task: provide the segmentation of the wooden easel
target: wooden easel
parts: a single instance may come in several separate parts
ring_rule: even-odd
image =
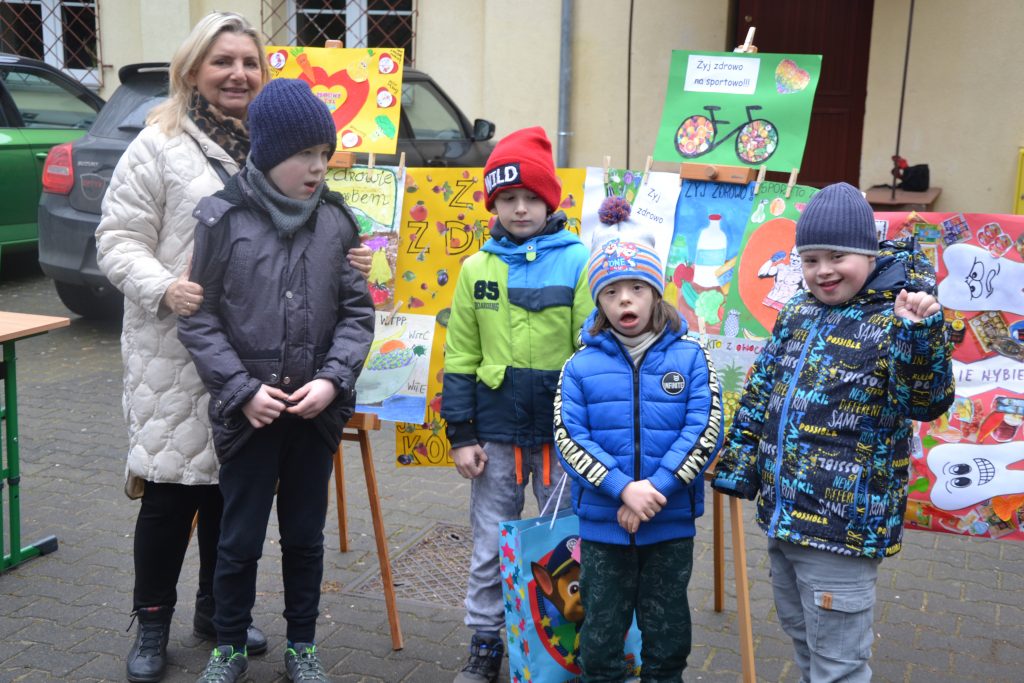
[[[380,418],[374,413],[355,413],[346,424],[342,439],[334,456],[335,486],[337,497],[339,544],[341,552],[348,552],[348,527],[344,487],[343,446],[345,441],[354,441],[359,444],[368,496],[391,636],[393,650],[403,650],[404,644],[397,608],[382,511],[372,454],[369,431],[378,431],[381,426]]]

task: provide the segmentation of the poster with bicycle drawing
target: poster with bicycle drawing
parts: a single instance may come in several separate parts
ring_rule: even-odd
[[[889,238],[916,236],[922,250],[936,266],[939,298],[954,347],[955,399],[950,409],[936,420],[918,426],[919,446],[912,454],[909,470],[909,497],[905,520],[908,528],[1024,542],[1024,295],[1024,215],[929,213],[877,213],[876,218],[884,221]]]
[[[672,52],[666,97],[654,153],[655,160],[679,163],[687,162],[758,167],[765,164],[769,170],[788,172],[801,166],[815,91],[818,83],[821,63],[821,55]]]

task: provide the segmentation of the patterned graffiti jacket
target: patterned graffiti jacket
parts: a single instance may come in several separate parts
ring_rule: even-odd
[[[713,486],[722,492],[751,499],[758,495],[757,520],[768,537],[842,554],[877,558],[894,555],[901,549],[913,420],[930,421],[944,413],[953,402],[952,352],[941,311],[916,324],[894,315],[893,304],[900,290],[934,292],[934,272],[930,261],[909,242],[882,242],[875,270],[862,290],[849,301],[834,307],[822,304],[805,290],[794,297],[780,313],[770,340],[757,360],[719,461]]]
[[[566,359],[576,350],[579,330],[594,306],[586,279],[587,250],[575,234],[565,229],[566,217],[562,211],[552,214],[540,234],[517,245],[496,220],[491,237],[477,253],[467,259],[460,270],[447,330],[441,415],[448,423],[448,438],[454,448],[487,440],[527,447],[552,443],[552,406],[559,373]]]
[[[555,442],[565,469],[573,479],[572,501],[580,520],[580,536],[585,540],[621,545],[647,545],[695,535],[695,521],[703,512],[703,473],[722,442],[722,405],[718,380],[704,346],[686,334],[685,322],[678,333],[667,328],[647,351],[637,367],[626,349],[608,330],[591,336],[592,317],[583,327],[582,338],[585,346],[564,365],[555,402]],[[667,498],[667,504],[651,521],[641,524],[636,534],[629,535],[617,522],[617,512],[623,503],[619,497],[628,483],[646,479]]]

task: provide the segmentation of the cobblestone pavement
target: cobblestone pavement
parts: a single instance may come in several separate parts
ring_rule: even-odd
[[[124,657],[131,644],[132,533],[138,506],[122,494],[126,440],[120,405],[119,328],[72,317],[71,326],[17,344],[22,466],[22,536],[24,544],[53,533],[59,540],[58,552],[32,560],[0,576],[0,681],[123,681]],[[1024,546],[909,531],[904,552],[881,565],[873,665],[876,681],[925,683],[974,681],[1003,682],[1024,680]],[[328,517],[325,582],[318,636],[324,661],[336,681],[451,682],[465,653],[468,639],[460,609],[423,600],[401,600],[399,606],[406,648],[392,652],[384,603],[379,591],[350,591],[377,563],[361,465],[350,447],[345,465],[351,544],[348,553],[340,553],[333,505]],[[435,524],[465,525],[469,486],[450,469],[395,469],[392,430],[385,429],[373,438],[389,547],[396,557]],[[726,612],[713,612],[711,522],[709,514],[700,524],[690,595],[694,621],[693,648],[685,681],[737,681],[741,672],[731,572],[727,573]],[[746,541],[758,680],[797,681],[788,641],[779,628],[772,604],[763,536],[752,522],[753,507],[745,504]],[[251,659],[252,681],[284,681],[282,599],[276,528],[271,528],[260,569],[255,620],[269,635],[270,653]],[[210,647],[192,637],[190,626],[198,556],[191,548],[182,575],[170,646],[168,682],[194,681],[205,663]],[[0,276],[0,310],[67,316],[50,282],[29,265],[35,254],[5,256]],[[436,580],[450,588],[463,581],[457,575]],[[427,574],[445,565],[425,563],[419,570]]]

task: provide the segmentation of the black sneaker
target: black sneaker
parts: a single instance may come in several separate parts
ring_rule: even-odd
[[[498,679],[502,665],[504,654],[504,646],[499,638],[485,638],[474,634],[470,646],[470,653],[466,664],[455,679],[453,683],[495,683]]]
[[[245,680],[245,674],[248,668],[248,660],[245,650],[236,650],[231,646],[220,645],[214,648],[207,665],[197,683],[234,683]]]
[[[318,656],[316,646],[311,643],[294,643],[292,647],[286,648],[285,657],[286,675],[289,680],[304,682],[310,681],[315,682],[324,682],[329,680]]]

